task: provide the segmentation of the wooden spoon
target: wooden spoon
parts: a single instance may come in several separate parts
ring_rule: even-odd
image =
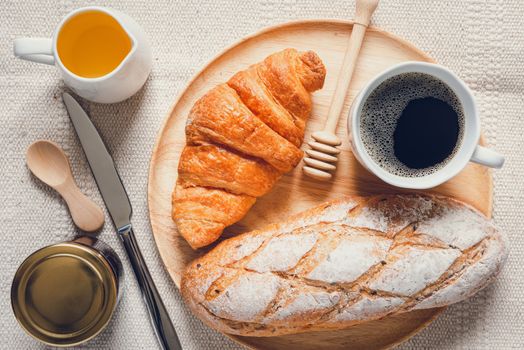
[[[27,165],[33,174],[42,181],[56,190],[64,199],[67,204],[74,223],[79,228],[84,231],[89,232],[95,231],[99,229],[103,226],[105,219],[102,209],[80,191],[75,182],[72,175],[68,158],[60,147],[53,142],[45,140],[39,140],[30,145],[27,151],[26,158]]]

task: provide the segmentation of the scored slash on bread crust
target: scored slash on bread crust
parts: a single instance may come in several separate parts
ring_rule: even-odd
[[[447,197],[419,195],[386,195],[367,197],[351,197],[319,206],[280,223],[224,241],[206,255],[191,263],[184,274],[181,287],[182,295],[193,311],[208,325],[220,331],[233,334],[255,336],[270,336],[303,332],[345,328],[360,323],[411,310],[439,307],[461,301],[483,288],[495,278],[504,263],[507,254],[504,236],[481,213],[469,206]]]
[[[177,184],[172,196],[173,211],[172,216],[178,231],[194,249],[210,244],[219,237],[223,229],[241,219],[255,202],[256,198],[269,192],[280,176],[294,168],[302,158],[303,153],[299,148],[303,140],[306,121],[311,112],[312,104],[310,93],[323,87],[326,72],[323,63],[314,52],[299,52],[293,49],[287,49],[267,57],[264,61],[234,75],[227,83],[216,86],[196,102],[190,112],[186,128],[186,146],[182,153],[179,163]]]

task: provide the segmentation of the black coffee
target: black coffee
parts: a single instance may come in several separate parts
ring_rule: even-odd
[[[360,134],[367,152],[375,162],[389,172],[401,176],[415,177],[431,174],[446,164],[453,156],[462,138],[464,119],[462,107],[457,97],[451,89],[440,80],[430,75],[421,73],[406,73],[388,79],[378,86],[370,95],[364,105],[362,112]]]
[[[393,136],[394,149],[394,153],[397,159],[405,165],[413,169],[421,169],[434,166],[446,160],[453,152],[458,140],[460,127],[458,114],[449,104],[439,99],[432,97],[426,97],[410,100],[402,112],[397,122]]]

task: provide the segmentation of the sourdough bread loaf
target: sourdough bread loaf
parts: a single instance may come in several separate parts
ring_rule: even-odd
[[[491,222],[475,209],[452,199],[443,197],[414,195],[390,195],[392,196],[353,197],[327,203],[293,217],[286,221],[224,241],[206,255],[190,263],[183,277],[181,290],[184,298],[191,308],[206,324],[220,331],[237,335],[270,336],[319,330],[345,328],[355,324],[417,309],[434,308],[458,302],[474,294],[492,281],[501,269],[506,257],[506,249],[503,235],[497,231]]]

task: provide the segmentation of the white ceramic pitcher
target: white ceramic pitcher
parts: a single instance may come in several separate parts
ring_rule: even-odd
[[[78,95],[92,101],[102,103],[112,103],[119,102],[128,98],[134,94],[143,86],[150,72],[152,63],[152,57],[150,43],[143,29],[131,18],[125,14],[110,8],[91,6],[77,9],[69,13],[60,23],[55,31],[52,39],[44,38],[19,38],[14,41],[14,52],[15,56],[25,60],[57,66],[61,73],[66,84]],[[114,18],[127,34],[131,42],[131,49],[125,57],[116,68],[107,74],[99,77],[91,78],[79,76],[68,69],[61,60],[57,48],[57,40],[65,23],[74,17],[86,11],[100,11]]]

